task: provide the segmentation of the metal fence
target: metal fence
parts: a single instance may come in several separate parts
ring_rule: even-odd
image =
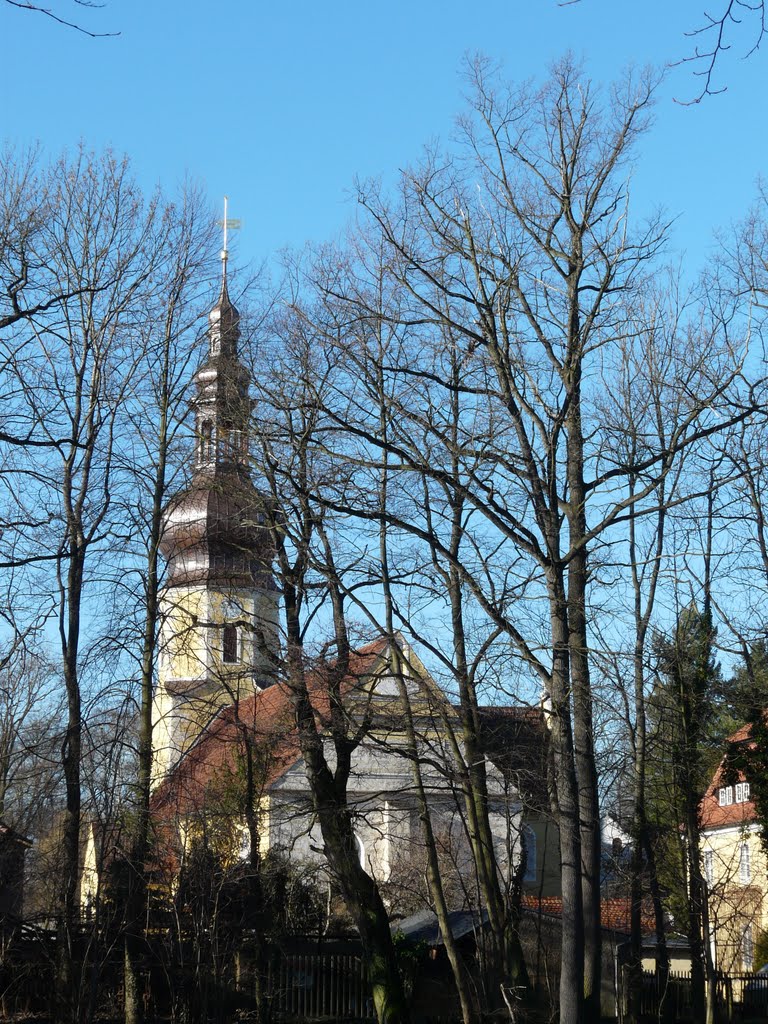
[[[690,972],[676,972],[670,971],[665,982],[657,973],[643,972],[641,998],[641,1015],[656,1016],[663,1002],[671,1016],[677,1021],[692,1020],[692,993]]]
[[[716,975],[715,983],[718,1017],[721,1021],[731,1022],[768,1020],[768,975],[745,973],[745,974]],[[665,984],[656,972],[643,972],[641,995],[641,1014],[645,1017],[657,1019],[663,1002],[668,1019],[682,1022],[693,1021],[691,973],[670,971]]]
[[[338,953],[314,953],[310,954],[282,954],[271,964],[268,977],[268,988],[273,1016],[279,1020],[299,1019],[306,1020],[361,1021],[376,1019],[364,964],[360,956]]]

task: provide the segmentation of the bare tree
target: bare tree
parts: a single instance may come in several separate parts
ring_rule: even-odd
[[[213,250],[212,223],[201,197],[191,191],[182,194],[178,205],[168,204],[158,218],[157,264],[154,270],[154,288],[134,336],[136,377],[127,410],[134,444],[123,454],[123,469],[133,482],[122,517],[131,533],[136,562],[121,579],[120,609],[124,625],[115,636],[133,652],[139,679],[136,786],[129,802],[133,823],[129,841],[125,934],[125,1021],[131,1024],[141,1020],[143,1001],[139,986],[139,966],[144,950],[144,932],[147,915],[146,867],[150,845],[150,800],[153,748],[153,706],[156,682],[163,574],[160,553],[165,505],[184,465],[185,446],[179,442],[191,358],[195,350],[195,329],[208,281],[208,253]],[[135,631],[126,637],[124,611]]]
[[[694,77],[701,82],[692,98],[680,101],[685,105],[697,104],[707,97],[726,92],[727,86],[716,85],[715,76],[727,54],[732,50],[735,38],[744,35],[739,41],[742,59],[749,58],[757,52],[766,33],[766,12],[764,0],[721,0],[715,7],[702,10],[700,19],[685,35],[694,41],[693,51],[680,59],[677,63],[692,66]],[[559,5],[564,7],[579,4],[583,0],[560,0]]]
[[[73,29],[92,38],[99,38],[120,35],[116,32],[101,32],[93,31],[78,20],[72,20],[61,13],[61,7],[45,6],[23,0],[5,0],[6,3],[15,8],[25,11],[39,13],[65,27]],[[93,2],[93,0],[72,0],[77,7],[91,10],[103,8],[106,4]]]
[[[706,97],[724,92],[728,86],[716,86],[715,74],[726,54],[733,46],[733,38],[738,35],[746,21],[748,34],[742,57],[747,58],[756,53],[766,33],[766,14],[764,0],[722,0],[711,12],[707,10],[702,11],[702,22],[687,34],[694,40],[694,53],[682,58],[681,63],[691,63],[694,67],[694,75],[702,81],[699,91],[688,103],[697,103]]]
[[[157,262],[156,203],[147,204],[130,178],[127,165],[109,154],[100,160],[81,151],[73,160],[62,159],[53,170],[39,251],[56,294],[72,297],[33,317],[20,320],[17,331],[4,338],[4,354],[15,385],[15,409],[20,420],[45,442],[39,460],[17,459],[12,477],[5,475],[9,507],[6,564],[25,565],[38,586],[52,586],[67,710],[61,757],[67,795],[62,827],[63,869],[59,877],[60,918],[58,992],[61,1020],[77,1014],[77,985],[72,944],[77,918],[81,809],[81,771],[83,734],[84,610],[86,599],[109,574],[105,552],[119,550],[125,532],[110,518],[117,482],[114,461],[134,369],[130,340]]]
[[[347,372],[337,393],[325,378],[311,400],[336,427],[339,464],[369,466],[385,452],[400,471],[398,493],[443,492],[440,519],[423,504],[401,502],[385,512],[372,501],[325,498],[333,511],[389,525],[439,553],[439,559],[455,570],[456,584],[497,628],[548,694],[557,817],[560,829],[563,905],[562,1020],[597,1012],[600,967],[599,814],[587,613],[592,585],[591,554],[635,508],[654,508],[651,497],[683,450],[749,415],[750,401],[728,412],[723,396],[737,382],[741,364],[728,335],[709,324],[702,359],[691,337],[670,371],[686,382],[679,418],[659,446],[649,446],[640,461],[628,464],[599,415],[599,394],[614,382],[601,376],[619,342],[634,331],[627,312],[646,284],[665,226],[655,221],[632,233],[627,217],[623,166],[646,121],[654,83],[646,80],[617,87],[603,105],[573,65],[564,62],[541,91],[495,89],[482,63],[474,69],[475,105],[462,123],[466,147],[455,156],[430,152],[423,167],[403,175],[399,202],[390,203],[373,188],[362,188],[359,199],[370,215],[370,230],[359,237],[351,259],[324,253],[313,277],[325,299],[322,312],[309,306],[304,315],[337,348]],[[371,399],[381,374],[393,380],[386,393],[393,430],[383,439]],[[384,322],[399,342],[377,356],[377,325]],[[455,522],[463,538],[458,548],[432,527]],[[458,417],[439,419],[455,398],[462,406]],[[458,375],[449,354],[461,352]]]
[[[331,521],[316,497],[336,472],[324,455],[323,418],[316,409],[314,394],[334,372],[314,346],[314,336],[298,318],[292,330],[281,332],[279,349],[275,349],[271,375],[260,375],[255,424],[257,432],[256,463],[266,491],[268,513],[275,549],[276,581],[283,600],[283,652],[274,667],[291,692],[294,719],[313,807],[321,832],[328,864],[362,940],[376,1014],[381,1024],[408,1021],[408,1012],[396,961],[387,912],[377,882],[362,864],[354,831],[355,812],[347,794],[355,756],[372,723],[365,701],[350,715],[347,692],[355,673],[344,580],[346,567],[332,541]],[[320,613],[330,619],[329,634],[318,651],[311,639],[310,626]]]

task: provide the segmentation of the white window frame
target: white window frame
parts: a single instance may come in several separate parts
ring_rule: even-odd
[[[749,843],[746,841],[741,841],[739,847],[739,879],[740,883],[746,885],[751,882],[751,875],[750,856]]]
[[[750,786],[748,782],[737,783],[735,787],[735,803],[742,803],[747,802],[750,798]]]
[[[365,846],[360,835],[356,832],[353,833],[357,850],[359,862],[363,870],[368,870],[366,859],[366,853]]]
[[[714,851],[710,849],[704,850],[704,873],[707,884],[711,886],[714,882]]]
[[[729,806],[733,803],[733,786],[727,786],[719,788],[718,801],[720,807]]]

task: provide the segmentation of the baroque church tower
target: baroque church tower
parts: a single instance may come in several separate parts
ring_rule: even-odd
[[[159,639],[159,670],[153,717],[153,786],[164,778],[221,708],[253,694],[271,683],[271,655],[278,651],[277,593],[271,574],[272,546],[265,520],[266,501],[250,480],[248,435],[250,414],[249,375],[238,356],[239,314],[228,296],[226,233],[225,226],[221,293],[209,316],[209,354],[194,375],[195,452],[190,485],[170,501],[165,511],[161,550],[167,562],[167,579],[161,600],[162,622]]]

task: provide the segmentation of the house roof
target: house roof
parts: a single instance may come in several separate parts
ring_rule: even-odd
[[[629,898],[619,897],[601,899],[601,925],[603,929],[630,934],[631,907],[631,902]],[[539,897],[528,894],[522,896],[522,906],[525,911],[536,914],[540,913],[545,915],[558,917],[562,915],[562,897]],[[641,910],[641,929],[643,934],[654,932],[655,920],[650,908],[644,904]]]
[[[274,785],[299,759],[301,754],[294,713],[294,692],[289,683],[279,682],[219,711],[194,744],[156,789],[152,798],[152,809],[155,817],[166,818],[173,814],[188,816],[222,795],[221,790],[235,778],[241,769],[245,739],[249,739],[256,762],[257,787],[262,793]],[[388,640],[381,638],[351,653],[348,671],[341,683],[342,689],[349,692],[376,669],[377,662],[387,649]],[[329,717],[328,669],[318,668],[307,673],[307,688],[316,717],[321,725]]]
[[[728,762],[735,746],[754,746],[751,737],[752,725],[746,724],[729,737],[727,741],[728,749],[721,761],[699,805],[699,815],[702,829],[714,829],[729,826],[737,826],[751,823],[756,818],[756,809],[752,799],[720,807],[719,798],[719,789],[724,786],[745,780],[744,774]]]
[[[444,937],[436,915],[432,910],[421,910],[405,918],[392,923],[390,927],[393,933],[399,933],[412,942],[425,942],[431,947],[444,946]],[[488,921],[487,911],[454,910],[448,912],[448,924],[453,938],[457,940],[484,927]]]

